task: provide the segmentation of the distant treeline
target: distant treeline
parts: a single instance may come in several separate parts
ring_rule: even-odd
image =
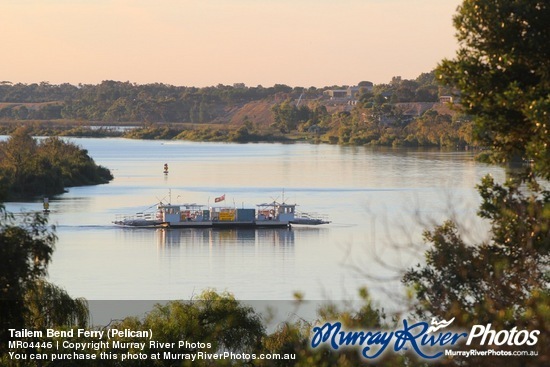
[[[65,142],[56,137],[51,137],[41,141],[33,139],[26,128],[18,128],[6,141],[0,142],[0,186],[1,194],[10,200],[41,195],[49,195],[63,193],[66,187],[106,183],[110,181],[113,177],[108,169],[97,165],[85,150],[71,143]]]
[[[52,85],[48,83],[30,84],[14,84],[3,82],[0,86],[0,102],[10,103],[0,107],[0,119],[33,120],[43,120],[62,119],[113,122],[188,122],[199,123],[210,122],[224,113],[224,108],[276,95],[278,93],[291,93],[293,88],[283,85],[277,85],[267,88],[261,86],[253,87],[219,85],[215,87],[198,88],[173,86],[159,83],[140,85],[128,82],[105,81],[98,85],[81,85],[75,86],[70,84]],[[22,102],[26,105],[16,105]]]
[[[173,86],[159,83],[142,85],[127,82],[105,81],[98,85],[52,85],[48,83],[24,84],[0,83],[0,133],[10,134],[23,120],[35,135],[102,136],[120,136],[145,139],[181,139],[199,141],[219,141],[242,142],[304,140],[350,145],[423,146],[466,146],[472,144],[472,129],[469,117],[440,109],[429,109],[422,114],[412,115],[403,109],[403,103],[436,105],[440,96],[451,92],[438,85],[434,71],[410,80],[395,77],[387,84],[375,85],[368,81],[359,82],[347,104],[345,98],[333,99],[324,92],[344,92],[348,86],[294,88],[284,85],[248,87],[243,84],[223,85],[202,88]],[[90,121],[104,125],[129,124],[141,125],[133,130],[127,131],[105,128],[89,128]],[[259,100],[265,114],[247,107],[247,103]],[[241,111],[239,119],[231,119],[237,110]],[[189,126],[181,123],[202,124]]]
[[[51,120],[58,119],[115,122],[182,122],[203,123],[212,121],[225,114],[227,108],[258,100],[275,97],[282,94],[287,98],[316,98],[322,96],[323,91],[330,89],[344,89],[344,86],[317,87],[303,88],[277,84],[272,87],[248,87],[243,84],[223,85],[202,88],[175,86],[159,83],[140,85],[128,82],[104,81],[97,85],[83,84],[75,85],[67,84],[53,85],[46,82],[30,84],[0,82],[0,119],[29,120]],[[424,73],[415,80],[402,80],[397,76],[388,84],[383,84],[361,90],[361,100],[372,100],[380,103],[399,102],[436,101],[440,92],[434,81],[433,73]],[[358,86],[367,85],[373,86],[371,82],[360,82]]]

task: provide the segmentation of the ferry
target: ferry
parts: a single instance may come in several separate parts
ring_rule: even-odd
[[[258,204],[255,208],[238,208],[227,206],[207,206],[194,203],[190,204],[158,204],[155,213],[139,213],[129,216],[119,216],[113,223],[117,225],[126,227],[153,228],[282,228],[294,225],[319,225],[331,223],[324,216],[297,212],[296,208],[297,204],[279,203],[275,201],[269,203]]]

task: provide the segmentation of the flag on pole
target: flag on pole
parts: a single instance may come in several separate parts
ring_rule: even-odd
[[[216,204],[218,202],[224,201],[225,199],[225,194],[219,197],[216,197],[215,200]]]

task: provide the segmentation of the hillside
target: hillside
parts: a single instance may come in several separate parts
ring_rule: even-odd
[[[263,128],[267,128],[274,123],[273,114],[271,110],[275,103],[272,101],[263,100],[261,101],[256,101],[250,102],[239,108],[233,110],[229,116],[229,123],[234,126],[243,126],[247,120],[252,121],[258,127]]]

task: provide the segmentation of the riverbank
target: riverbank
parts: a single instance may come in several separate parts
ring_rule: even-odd
[[[0,196],[10,201],[35,197],[61,194],[69,187],[103,184],[112,180],[113,176],[109,169],[96,164],[86,150],[72,143],[64,141],[56,137],[52,137],[39,141],[33,138],[31,130],[21,127],[11,133],[10,137],[5,141],[0,142]]]
[[[8,121],[0,121],[0,135],[8,135],[21,126],[25,126],[32,136],[55,136],[104,138],[109,137],[122,137],[132,139],[159,140],[183,140],[199,142],[223,142],[246,143],[273,142],[286,143],[307,141],[313,143],[353,146],[431,147],[458,148],[476,147],[472,139],[472,126],[470,121],[454,121],[449,117],[435,112],[422,117],[406,126],[391,124],[374,126],[364,123],[343,124],[339,123],[328,123],[322,126],[315,125],[301,131],[295,130],[286,133],[272,127],[247,124],[240,125],[216,123],[154,123],[149,124],[135,123],[105,123],[89,121],[56,120]],[[353,119],[349,115],[344,118]]]

